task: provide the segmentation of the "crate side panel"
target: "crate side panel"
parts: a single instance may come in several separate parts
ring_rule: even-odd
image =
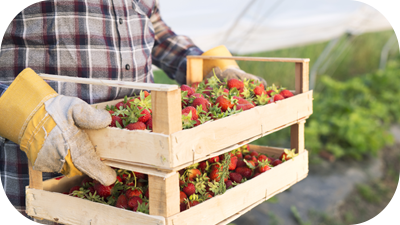
[[[172,157],[174,167],[205,157],[214,152],[229,146],[275,129],[303,118],[312,115],[312,90],[303,94],[300,94],[285,100],[259,107],[254,108],[238,114],[227,117],[223,119],[204,124],[197,127],[172,134],[171,138],[171,142],[173,150]]]
[[[31,216],[53,221],[64,224],[90,224],[94,225],[125,224],[148,224],[161,225],[165,224],[165,218],[156,216],[150,216],[142,213],[138,213],[118,208],[73,197],[58,193],[54,193],[33,189],[27,189],[26,201],[27,205],[27,213]]]
[[[281,192],[302,179],[308,174],[308,152],[305,151],[293,160],[290,160],[252,179],[229,190],[225,193],[223,195],[217,196],[198,205],[177,215],[167,218],[167,225],[174,224],[186,225],[193,224],[193,220],[198,224],[216,224],[247,208],[257,202],[261,202]]]
[[[109,128],[111,127],[97,130],[85,130],[96,149],[96,151],[101,158],[110,159],[115,159],[136,162],[157,166],[170,168],[169,137],[170,136],[151,132],[141,131],[130,131],[117,128]]]

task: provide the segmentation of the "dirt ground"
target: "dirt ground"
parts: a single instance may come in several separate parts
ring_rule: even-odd
[[[383,175],[381,179],[374,180],[362,185],[358,185],[354,191],[347,197],[339,208],[339,216],[338,220],[345,224],[355,224],[367,221],[380,213],[388,204],[392,198],[398,185],[400,168],[400,143],[393,146],[384,148],[381,154],[383,161]]]

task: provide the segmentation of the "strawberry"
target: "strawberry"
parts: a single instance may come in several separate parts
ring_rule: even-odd
[[[187,199],[187,195],[182,191],[180,191],[180,203],[184,203],[184,200]]]
[[[219,104],[218,105],[224,113],[228,108],[233,108],[234,105],[226,96],[222,95],[220,96],[216,99],[215,104]]]
[[[214,163],[219,162],[220,159],[219,156],[214,156],[216,157],[209,158],[208,161],[210,163]]]
[[[149,189],[146,190],[148,191],[146,191],[144,196],[148,199],[149,199]]]
[[[203,174],[206,170],[207,166],[208,166],[207,161],[203,161],[201,162],[200,162],[198,167]]]
[[[191,84],[191,87],[195,89],[197,89],[198,85],[199,87],[200,82],[195,82]]]
[[[208,112],[208,107],[212,106],[211,105],[210,102],[206,99],[202,97],[198,98],[195,98],[192,103],[192,106],[195,108],[197,108],[197,106],[201,105],[204,112]]]
[[[182,191],[188,196],[192,196],[190,195],[195,194],[196,191],[195,186],[193,183],[188,183],[186,187],[185,185],[182,189]]]
[[[264,94],[267,94],[267,91],[263,90],[265,89],[260,86],[258,86],[253,89],[255,90],[253,90],[255,95],[260,96]]]
[[[270,166],[268,161],[263,161],[265,162],[260,162],[257,168],[259,170],[256,170],[260,173],[263,173],[267,171],[268,170],[270,170]]]
[[[121,126],[123,126],[122,119],[118,116],[112,116],[112,121],[110,125],[108,126],[113,127],[117,127],[117,123]]]
[[[242,90],[244,87],[244,83],[241,81],[237,79],[233,78],[231,78],[230,80],[229,78],[227,85],[229,89],[236,88],[238,90]]]
[[[124,108],[126,108],[126,104],[122,101],[118,103],[114,106],[118,109],[121,109],[121,107]]]
[[[146,180],[147,179],[147,175],[142,173],[136,172],[132,172],[133,174],[131,175],[135,175],[135,176],[138,180],[141,179]]]
[[[192,87],[190,87],[186,85],[184,83],[181,87],[181,91],[184,92],[182,91],[187,91],[187,96],[189,97],[196,92],[195,91]]]
[[[105,186],[100,183],[96,183],[94,187],[95,190],[100,197],[102,197],[106,198],[111,195],[111,191],[112,187],[110,186]]]
[[[143,200],[139,197],[137,196],[135,196],[131,198],[128,201],[128,207],[134,211],[136,211],[139,204],[142,204]]]
[[[139,106],[138,108],[141,110],[142,110],[140,114],[143,115],[139,117],[138,120],[140,122],[146,123],[150,118],[151,116],[149,110],[145,109],[144,108]]]
[[[235,170],[235,169],[237,165],[238,159],[236,156],[231,156],[231,160],[229,166],[229,170]]]
[[[249,109],[254,108],[254,105],[252,104],[238,104],[236,107],[237,110],[243,109],[241,110],[245,111]]]
[[[235,169],[236,173],[238,173],[244,177],[248,179],[250,178],[252,174],[252,170],[250,168],[246,167],[238,167]]]
[[[93,185],[93,179],[89,177],[87,177],[83,179],[81,183],[81,186],[86,187],[92,185]]]
[[[264,155],[259,155],[257,159],[259,162],[268,161],[270,161],[268,157]]]
[[[299,154],[297,154],[295,153],[295,149],[290,150],[286,149],[285,149],[283,153],[281,155],[279,159],[282,161],[286,161],[293,158]]]
[[[192,120],[194,120],[198,119],[198,117],[196,109],[192,106],[189,106],[187,107],[182,110],[182,114],[186,113],[189,114],[189,112],[192,112]]]
[[[186,210],[187,208],[186,209],[186,204],[184,203],[180,203],[180,212],[182,212]]]
[[[128,209],[128,201],[127,197],[123,194],[121,194],[118,198],[116,202],[115,207],[124,209]]]
[[[237,183],[241,183],[242,179],[243,178],[241,174],[234,172],[233,172],[229,174],[230,179],[235,182]]]
[[[211,91],[213,91],[213,88],[209,86],[207,86],[203,92],[203,95],[211,96]]]
[[[125,193],[126,197],[129,199],[135,196],[140,196],[143,192],[138,188],[130,188],[132,189],[128,189]]]
[[[194,200],[196,201],[191,201],[189,202],[189,206],[192,207],[199,204],[201,202]]]
[[[146,129],[146,125],[142,122],[135,122],[137,123],[132,123],[127,125],[125,128],[129,130],[144,130]]]
[[[188,171],[187,169],[187,174],[188,178],[190,181],[194,181],[197,176],[201,175],[201,174],[200,170],[196,169],[189,169]]]
[[[220,170],[217,168],[215,168],[211,170],[209,177],[211,180],[215,180],[215,181],[219,182],[220,180],[221,179],[219,174]]]
[[[79,191],[80,187],[81,186],[75,186],[71,188],[70,187],[69,194],[71,194],[75,191]]]
[[[250,155],[246,155],[245,154],[244,159],[248,160],[252,160],[252,156]]]
[[[280,96],[281,94],[284,98],[288,98],[294,96],[292,92],[288,90],[283,90],[280,92]]]
[[[235,167],[241,167],[246,166],[245,162],[242,160],[238,160],[237,162],[237,166]]]
[[[236,155],[238,159],[243,159],[243,155],[241,151],[239,150],[235,152],[235,156]]]
[[[232,185],[232,181],[231,180],[227,180],[225,183],[226,189],[229,189]]]
[[[274,102],[281,100],[285,99],[284,98],[283,96],[279,94],[275,94],[274,96],[273,94],[273,98]]]
[[[273,165],[271,166],[276,166],[282,163],[283,162],[279,159],[275,159],[271,164]]]
[[[252,156],[258,157],[259,153],[253,150],[251,150],[250,153],[251,157]]]
[[[147,129],[152,130],[152,117],[150,117],[145,124]]]

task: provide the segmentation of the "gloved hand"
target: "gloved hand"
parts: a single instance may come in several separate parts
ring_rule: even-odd
[[[213,76],[214,72],[218,79],[222,80],[225,78],[229,79],[234,78],[243,80],[245,79],[259,81],[263,83],[266,88],[267,82],[261,77],[256,76],[251,74],[249,74],[240,69],[235,60],[203,60],[203,74],[206,74],[205,78],[209,78]],[[209,50],[203,53],[202,56],[222,56],[231,57],[232,55],[226,47],[222,45]]]
[[[114,170],[102,163],[87,135],[87,134],[79,128],[94,129],[98,129],[106,127],[111,123],[111,116],[107,111],[93,108],[85,102],[78,98],[59,95],[41,78],[29,67],[21,72],[0,99],[0,136],[19,144],[21,149],[25,152],[34,169],[43,172],[60,172],[70,177],[84,173],[106,185],[110,185],[116,181],[116,174]]]

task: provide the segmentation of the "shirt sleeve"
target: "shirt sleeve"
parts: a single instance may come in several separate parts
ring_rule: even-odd
[[[0,83],[0,98],[2,96],[7,89],[9,87],[7,85]]]
[[[200,55],[204,52],[195,45],[191,39],[185,36],[178,35],[173,32],[165,23],[161,18],[158,5],[157,3],[150,19],[153,25],[155,32],[155,43],[152,52],[152,58],[153,64],[163,70],[171,79],[175,79],[179,84],[186,84],[186,55]]]

